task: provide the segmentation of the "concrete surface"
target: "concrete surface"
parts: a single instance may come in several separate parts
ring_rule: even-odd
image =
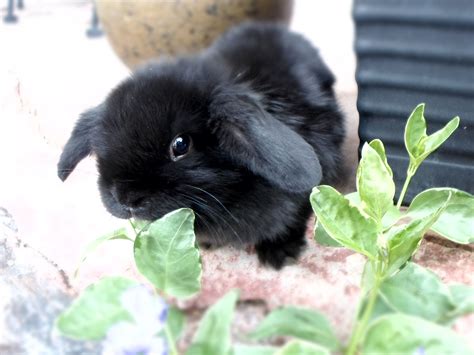
[[[109,215],[101,205],[96,185],[97,172],[92,158],[84,160],[65,183],[61,183],[56,174],[56,164],[63,144],[80,112],[98,103],[117,82],[129,74],[127,69],[114,54],[104,37],[91,40],[84,37],[90,18],[90,4],[85,1],[29,0],[16,25],[0,25],[0,206],[4,207],[14,216],[22,242],[48,258],[69,276],[75,268],[81,252],[87,243],[123,223]],[[323,248],[310,243],[311,248],[307,250],[300,264],[286,268],[280,273],[257,266],[255,255],[231,249],[203,253],[205,272],[202,296],[188,303],[187,307],[204,307],[230,288],[239,287],[245,300],[264,300],[266,307],[274,307],[284,303],[305,305],[326,312],[341,336],[346,336],[352,320],[350,314],[355,309],[362,258],[346,251]],[[357,112],[355,108],[356,88],[354,80],[355,64],[352,49],[352,24],[350,20],[350,1],[320,2],[297,0],[292,28],[304,33],[320,47],[322,54],[336,74],[338,81],[336,88],[348,120],[348,138],[345,148],[347,168],[354,170],[357,158]],[[419,258],[421,263],[430,267],[446,281],[473,284],[474,264],[471,247],[457,248],[450,244],[442,244],[436,239],[431,239],[422,246]],[[125,241],[113,241],[95,253],[82,268],[78,279],[69,279],[74,290],[79,290],[102,275],[134,274],[130,244]],[[473,329],[472,316],[457,327],[466,335]],[[51,270],[38,268],[38,272],[47,278]],[[43,285],[57,285],[56,275]],[[344,190],[351,190],[354,181],[348,181]]]
[[[34,354],[66,354],[73,355],[90,354],[100,354],[100,346],[95,343],[74,341],[60,336],[53,330],[54,320],[59,314],[70,302],[74,294],[64,273],[48,258],[18,239],[15,222],[5,209],[0,208],[0,340],[0,354],[7,355]]]

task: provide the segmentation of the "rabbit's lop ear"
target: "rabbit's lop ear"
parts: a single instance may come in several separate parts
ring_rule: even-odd
[[[216,94],[210,106],[210,126],[213,132],[217,137],[220,147],[231,160],[264,178],[277,187],[290,192],[300,192],[307,191],[320,183],[322,176],[321,166],[314,150],[300,135],[284,124],[273,117],[261,107],[257,98],[246,92],[237,92],[227,89]]]
[[[99,105],[98,107],[85,111],[78,120],[73,130],[69,139],[66,144],[62,153],[57,167],[58,169],[58,176],[63,182],[67,178],[81,160],[92,153],[91,142],[91,135],[93,130],[101,116],[103,111],[103,105]]]

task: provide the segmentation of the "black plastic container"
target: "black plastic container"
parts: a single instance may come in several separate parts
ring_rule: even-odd
[[[362,143],[378,137],[385,143],[389,162],[393,168],[398,194],[404,181],[408,160],[404,145],[404,126],[409,115],[418,103],[426,103],[425,115],[428,125],[428,134],[440,128],[456,115],[461,117],[460,127],[446,143],[425,161],[413,179],[405,199],[408,203],[419,191],[432,187],[450,186],[474,193],[474,0],[354,0],[354,16],[356,27],[357,82],[359,91],[357,104],[360,115],[359,135]]]

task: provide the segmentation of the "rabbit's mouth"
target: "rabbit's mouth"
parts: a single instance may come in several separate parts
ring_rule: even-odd
[[[125,207],[129,212],[131,216],[132,217],[136,219],[143,220],[152,221],[158,218],[160,218],[155,215],[157,214],[150,213],[146,207]]]
[[[105,207],[110,213],[116,217],[124,219],[134,218],[136,219],[148,221],[153,221],[165,215],[156,209],[146,205],[144,206],[131,207],[114,201],[111,203],[104,203]]]
[[[126,219],[134,218],[147,221],[153,221],[160,218],[167,213],[172,211],[174,208],[168,203],[162,202],[167,200],[160,199],[161,203],[160,204],[157,196],[148,196],[142,200],[139,204],[134,205],[126,204],[118,200],[110,188],[109,188],[99,180],[99,189],[102,201],[107,211],[117,218]]]
[[[129,219],[131,218],[148,221],[153,221],[163,216],[163,214],[149,208],[145,207],[129,207],[125,205],[118,203],[104,203],[107,210],[114,216],[118,218],[125,219]]]
[[[106,205],[106,209],[114,216],[118,218],[125,219],[129,219],[133,217],[135,218],[139,218],[135,216],[134,216],[132,212],[128,209],[124,207],[118,206],[112,206]]]

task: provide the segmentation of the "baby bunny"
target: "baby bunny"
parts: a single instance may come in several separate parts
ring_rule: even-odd
[[[82,114],[64,148],[58,166],[58,176],[64,181],[79,162],[90,153],[96,156],[99,175],[98,183],[103,202],[108,211],[116,217],[154,220],[175,209],[185,207],[193,209],[196,215],[195,228],[199,242],[217,246],[230,244],[242,247],[254,245],[261,262],[280,269],[288,258],[297,258],[304,246],[306,223],[310,213],[309,194],[312,188],[320,183],[334,183],[341,175],[340,149],[344,134],[343,118],[339,110],[332,89],[334,78],[314,48],[304,38],[277,25],[248,22],[227,32],[209,48],[199,54],[150,64],[139,69],[112,91],[104,102]]]

